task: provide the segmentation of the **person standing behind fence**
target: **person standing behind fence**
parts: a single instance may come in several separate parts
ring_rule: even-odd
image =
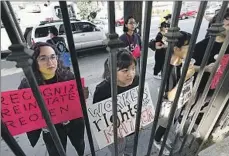
[[[124,42],[125,46],[130,50],[135,58],[136,58],[137,62],[137,73],[140,73],[140,65],[141,47],[142,47],[141,43],[141,39],[139,34],[135,33],[136,27],[137,29],[137,24],[135,20],[132,16],[129,16],[125,21],[123,28],[123,30],[124,34],[120,36],[120,40]]]
[[[73,73],[68,70],[62,66],[61,60],[59,60],[59,52],[56,47],[48,43],[38,42],[33,45],[32,49],[35,50],[32,57],[33,61],[32,68],[37,81],[39,86],[41,85],[52,84],[71,80],[75,80]],[[55,127],[60,138],[62,144],[66,152],[67,140],[68,136],[72,144],[77,152],[79,156],[83,156],[85,148],[84,135],[84,131],[85,127],[83,118],[77,118],[79,119],[74,119],[70,121],[67,121],[63,123],[55,124]],[[33,148],[36,145],[40,137],[42,131],[44,141],[48,152],[50,156],[59,156],[58,152],[48,129],[46,127],[41,129],[35,130],[27,133],[28,138]],[[25,77],[21,82],[21,83],[18,89],[30,88],[29,83]],[[87,95],[86,96],[87,99]]]
[[[120,49],[117,54],[117,93],[120,94],[135,87],[139,85],[139,78],[136,74],[136,61],[132,54],[128,50],[124,49]],[[109,59],[107,59],[104,64],[104,71],[103,75],[104,81],[97,85],[94,94],[93,99],[93,103],[96,103],[102,101],[111,97],[111,90],[110,67],[109,63],[110,63]],[[129,135],[124,138],[119,138],[118,149],[118,156],[131,156],[133,150],[134,134],[134,133]],[[108,146],[112,154],[112,156],[114,156],[114,144],[112,144]]]
[[[165,94],[163,99],[162,108],[161,112],[160,113],[159,126],[156,131],[154,144],[159,150],[161,147],[161,142],[166,130],[169,114],[171,108],[175,97],[179,81],[181,76],[182,64],[182,60],[186,57],[188,49],[191,36],[192,35],[188,33],[183,31],[179,31],[182,35],[175,44],[174,49],[170,63],[169,67],[169,76],[166,83]],[[187,82],[187,80],[193,80],[189,79],[194,75],[195,71],[193,63],[189,68],[186,75],[185,82]],[[184,107],[186,103],[179,103],[176,111],[175,120],[176,121],[180,115],[180,113]],[[165,147],[164,151],[164,155],[169,155],[169,151],[167,147]],[[191,88],[187,91],[185,88],[185,92],[191,92]],[[170,148],[171,147],[168,139],[167,144]],[[188,99],[183,100],[187,102]],[[191,85],[193,85],[191,81],[190,81]]]
[[[160,25],[159,30],[160,28],[160,33],[159,31],[155,39],[155,49],[156,47],[155,55],[155,59],[154,74],[154,78],[159,79],[161,79],[161,73],[163,68],[165,57],[166,51],[168,44],[166,40],[166,37],[164,35],[167,33],[168,29],[170,26],[168,23],[164,22],[163,21]]]
[[[50,39],[45,42],[52,44],[56,46],[60,53],[60,59],[62,60],[63,64],[66,68],[70,70],[70,68],[72,64],[71,63],[70,54],[69,50],[68,50],[66,45],[65,40],[63,37],[59,37],[58,35],[58,31],[56,27],[50,27],[49,33],[50,35]]]
[[[205,88],[211,72],[212,72],[216,58],[216,57],[219,53],[224,41],[225,41],[226,36],[226,32],[229,31],[229,8],[227,8],[226,12],[223,17],[224,17],[223,22],[223,27],[226,29],[217,36],[216,37],[215,42],[214,42],[212,50],[210,52],[210,56],[208,60],[207,65],[205,68],[205,71],[198,88],[197,93],[196,102],[201,96]],[[196,44],[193,55],[193,57],[196,61],[195,65],[196,71],[199,71],[199,68],[203,59],[205,52],[210,38],[208,35],[206,38]],[[207,96],[202,108],[203,109],[207,107],[211,98],[213,94],[215,89],[211,89],[210,87],[210,89]],[[204,113],[200,113],[196,123],[197,125],[201,121],[203,114]],[[212,18],[211,24],[215,23],[217,18],[218,14]],[[229,46],[228,46],[225,52],[225,54],[229,54]],[[195,105],[191,114],[193,114],[195,111],[197,105]],[[194,76],[197,77],[197,74]]]

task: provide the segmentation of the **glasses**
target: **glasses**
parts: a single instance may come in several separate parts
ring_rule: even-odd
[[[135,25],[136,25],[136,22],[128,22],[128,24]]]
[[[38,62],[43,63],[47,63],[50,59],[52,61],[57,60],[57,55],[55,54],[53,54],[50,56],[43,55],[38,57],[37,60]]]

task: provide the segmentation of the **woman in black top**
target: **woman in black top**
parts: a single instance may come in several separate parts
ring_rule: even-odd
[[[127,50],[125,49],[121,49],[117,54],[117,93],[119,94],[124,92],[135,87],[139,85],[139,79],[137,75],[136,77],[136,70],[135,72],[136,66],[136,61],[132,54]],[[105,68],[103,76],[104,80],[99,84],[96,87],[96,88],[93,99],[93,103],[96,103],[109,98],[111,97],[111,83],[109,65],[109,59],[107,59],[104,66]],[[132,134],[123,139],[123,142],[118,144],[119,146],[119,155],[117,156],[123,156],[124,153],[127,156],[132,154],[133,148],[133,143],[134,135]],[[113,156],[114,153],[114,149],[112,143],[109,147],[110,150]]]
[[[178,84],[181,74],[182,64],[182,60],[186,57],[189,45],[190,37],[191,39],[191,34],[181,31],[180,32],[182,35],[175,44],[174,51],[170,62],[169,69],[169,76],[166,83],[165,95],[163,100],[162,109],[160,113],[161,114],[160,123],[159,121],[160,124],[156,132],[154,144],[159,150],[161,147],[161,140],[166,130],[168,118],[169,113],[172,106],[172,101],[173,103],[176,93]],[[188,70],[186,77],[186,80],[190,79],[193,75],[195,72],[193,64]],[[169,155],[169,151],[167,147],[164,150],[164,155]],[[178,109],[181,110],[184,104],[180,106],[178,104]],[[178,110],[176,111],[179,112]]]
[[[50,84],[67,81],[75,79],[73,73],[63,67],[61,62],[59,58],[59,53],[56,47],[48,43],[38,42],[32,46],[33,51],[34,50],[33,57],[32,55],[33,61],[32,68],[36,78],[39,86],[41,85]],[[84,135],[84,129],[85,127],[83,118],[73,119],[73,120],[62,123],[55,124],[55,127],[60,138],[62,144],[66,152],[67,140],[67,136],[68,136],[72,144],[76,150],[79,156],[83,156],[85,148]],[[50,156],[59,156],[59,155],[53,141],[49,131],[47,128],[40,129],[28,132],[27,133],[28,138],[33,148],[36,145],[40,137],[42,131],[44,141],[48,152]],[[25,77],[21,82],[19,89],[30,88],[29,83]]]
[[[200,98],[205,88],[211,72],[214,66],[215,60],[215,56],[217,56],[218,55],[223,44],[225,40],[226,36],[226,31],[229,31],[229,8],[227,8],[226,12],[223,17],[224,17],[223,22],[223,27],[226,29],[217,36],[216,37],[215,42],[214,42],[212,50],[210,51],[210,55],[208,60],[207,65],[205,68],[205,72],[204,73],[197,91],[197,93],[196,102]],[[196,71],[198,71],[204,56],[210,37],[208,35],[208,37],[197,43],[194,50],[193,57],[196,61],[195,65]],[[215,89],[209,89],[209,91],[205,101],[203,104],[202,109],[203,109],[208,105],[213,94]],[[201,112],[196,122],[196,124],[199,124],[202,118],[203,114]],[[218,15],[216,15],[213,17],[212,24],[216,22],[216,19]],[[229,46],[228,46],[225,52],[225,56],[229,54]],[[194,112],[196,108],[197,105],[195,105],[192,112]],[[195,78],[197,75],[196,73]]]
[[[155,59],[154,73],[154,77],[158,79],[161,79],[161,74],[158,74],[162,71],[164,63],[164,62],[166,51],[167,45],[168,45],[165,37],[164,34],[168,32],[167,31],[170,26],[168,23],[164,22],[162,22],[159,28],[160,28],[160,32],[157,35],[155,40],[156,44]]]

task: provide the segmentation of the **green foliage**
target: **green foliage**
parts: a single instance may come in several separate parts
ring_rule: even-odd
[[[91,20],[95,18],[97,14],[101,9],[97,2],[87,1],[78,1],[80,2],[76,2],[77,6],[77,7],[79,10],[79,12],[78,13],[81,18],[82,19],[87,20],[85,19],[90,20]]]

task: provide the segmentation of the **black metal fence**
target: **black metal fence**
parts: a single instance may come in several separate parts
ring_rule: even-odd
[[[60,155],[65,156],[66,154],[62,145],[60,139],[52,122],[44,101],[39,91],[37,82],[31,68],[31,55],[32,51],[28,49],[24,39],[19,25],[14,15],[13,10],[9,1],[1,1],[1,18],[12,44],[9,48],[13,53],[7,57],[7,61],[14,61],[18,64],[15,67],[22,68],[24,73],[28,80],[32,90],[41,110],[51,135]],[[211,99],[208,109],[203,118],[196,132],[200,134],[198,138],[194,135],[190,146],[198,139],[199,149],[196,149],[196,156],[202,148],[204,144],[208,139],[218,120],[218,119],[228,105],[229,91],[228,87],[229,71],[229,66],[228,64],[222,78]],[[178,26],[179,18],[182,6],[182,1],[175,1],[172,16],[171,26],[166,34],[167,40],[169,44],[167,49],[158,99],[155,111],[155,116],[151,131],[150,140],[148,145],[147,156],[152,155],[152,149],[161,109],[163,96],[165,91],[166,81],[168,78],[168,68],[174,45],[180,35]],[[114,1],[108,1],[108,9],[109,31],[107,46],[107,49],[110,54],[111,62],[111,73],[112,87],[111,87],[113,110],[113,126],[115,155],[118,155],[117,121],[117,99],[116,66],[116,49],[122,46],[122,42],[118,38],[118,36],[115,32],[115,8]],[[142,104],[143,95],[145,80],[148,51],[149,34],[150,32],[152,7],[152,1],[145,1],[145,15],[142,42],[143,40],[143,49],[141,57],[141,64],[138,100],[138,104],[136,120],[133,156],[137,156],[137,152]],[[70,52],[76,81],[86,126],[87,133],[92,156],[95,156],[95,152],[93,140],[82,87],[80,79],[80,72],[76,53],[73,38],[69,16],[68,17],[67,5],[65,1],[61,1],[59,2],[63,18],[63,20]],[[181,132],[184,128],[185,122],[195,101],[197,90],[204,73],[204,69],[207,63],[217,35],[224,30],[222,26],[223,16],[228,6],[228,1],[224,1],[216,21],[208,30],[211,36],[195,82],[191,97],[185,109],[180,128],[175,137],[172,145],[175,145]],[[207,5],[208,1],[202,1],[200,4],[198,13],[193,30],[187,57],[184,64],[174,102],[169,115],[169,119],[159,156],[163,155],[163,150],[171,128],[179,99],[191,59],[197,38]],[[212,72],[202,95],[197,104],[197,108],[188,130],[185,134],[182,144],[178,152],[182,153],[188,137],[193,134],[193,127],[209,90],[211,81],[228,46],[229,42],[229,37],[228,33],[226,39],[222,47]],[[5,124],[1,122],[2,137],[16,156],[24,156],[25,154],[21,148],[9,132]],[[173,151],[174,147],[173,146],[169,155],[173,155]]]

